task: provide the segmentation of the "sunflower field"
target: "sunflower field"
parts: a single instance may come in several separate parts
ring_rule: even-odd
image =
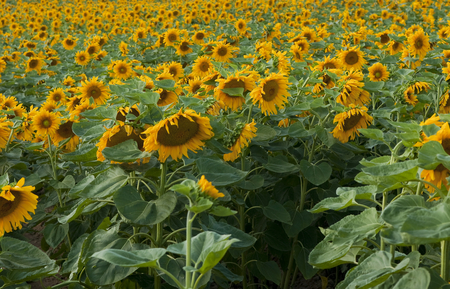
[[[450,289],[450,271],[450,31],[450,1],[372,0],[216,0],[212,1],[70,0],[0,0],[0,289],[27,288],[113,289],[162,288],[196,289],[201,288],[307,288]]]

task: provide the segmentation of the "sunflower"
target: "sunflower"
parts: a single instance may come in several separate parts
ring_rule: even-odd
[[[177,47],[176,53],[181,56],[184,56],[192,52],[194,50],[189,46],[193,44],[189,42],[191,41],[186,40],[182,40]]]
[[[247,147],[249,144],[251,139],[255,137],[257,129],[255,125],[257,124],[253,121],[249,124],[244,124],[246,125],[241,124],[237,126],[237,130],[241,130],[237,134],[233,135],[229,141],[228,149],[231,150],[231,153],[226,154],[222,157],[226,161],[233,161],[237,159],[243,148]]]
[[[47,97],[47,100],[50,100],[54,102],[60,102],[64,104],[67,100],[66,101],[66,96],[63,89],[61,88],[56,88],[52,90]]]
[[[63,85],[68,86],[73,86],[75,84],[75,80],[70,76],[68,76],[64,79],[63,84]]]
[[[141,27],[142,28],[138,28],[135,32],[133,36],[133,40],[136,42],[137,42],[141,39],[143,39],[147,38],[147,33],[146,29]]]
[[[433,184],[437,187],[441,188],[443,184],[446,188],[446,190],[450,190],[450,185],[448,184],[447,179],[450,175],[450,171],[446,167],[441,164],[440,164],[433,170],[426,170],[424,169],[421,173],[421,178],[426,181]],[[425,183],[425,187],[430,193],[434,193],[435,189],[434,187],[430,185]]]
[[[183,67],[180,63],[174,62],[170,62],[166,67],[167,71],[173,76],[174,80],[178,80],[184,76],[184,72]]]
[[[75,48],[76,45],[77,47],[77,39],[75,39],[69,36],[70,37],[65,38],[62,42],[63,47],[67,50],[71,50]]]
[[[193,94],[193,96],[197,98],[202,98],[197,94],[196,94],[197,92],[201,87],[203,83],[203,81],[198,77],[194,77],[194,78],[189,80],[188,82],[189,86],[188,91],[189,93]]]
[[[165,162],[170,155],[175,160],[180,159],[183,155],[188,157],[188,150],[195,152],[202,149],[204,145],[204,141],[209,139],[214,136],[210,122],[209,117],[202,117],[193,110],[188,109],[183,112],[180,108],[180,111],[174,115],[159,122],[159,123],[143,132],[147,137],[144,141],[144,147],[146,151],[159,151],[159,162]]]
[[[105,157],[103,156],[102,151],[107,147],[112,147],[126,141],[131,139],[135,141],[137,144],[138,149],[143,150],[144,142],[140,135],[142,131],[135,129],[131,126],[127,125],[122,122],[121,124],[113,126],[112,128],[106,130],[103,134],[99,141],[96,145],[98,147],[97,154],[97,161],[104,161]]]
[[[177,29],[170,29],[165,33],[164,42],[165,46],[175,46],[176,42],[179,42],[181,38],[180,37],[180,31]]]
[[[232,110],[236,110],[242,107],[245,102],[245,98],[241,96],[235,95],[231,95],[228,93],[223,91],[223,89],[241,88],[243,89],[242,93],[245,93],[247,91],[251,91],[254,89],[255,85],[253,78],[249,76],[245,76],[237,72],[236,74],[229,77],[225,79],[219,79],[215,80],[220,83],[214,90],[214,95],[216,99],[223,102],[226,108],[231,108]]]
[[[431,48],[430,47],[429,36],[426,35],[423,30],[418,30],[418,31],[408,37],[409,51],[410,54],[415,57],[418,55],[419,59],[423,59],[427,53]]]
[[[222,43],[218,43],[213,49],[212,57],[217,61],[222,62],[228,62],[231,57],[232,59],[232,50],[230,45],[228,44]]]
[[[325,57],[324,61],[318,62],[317,66],[313,69],[317,70],[322,71],[325,69],[340,69],[340,64],[339,60],[334,58],[330,58],[330,56],[326,56],[328,57]]]
[[[196,59],[193,65],[192,70],[192,75],[195,76],[201,77],[205,77],[212,73],[214,69],[214,67],[209,58],[205,56],[201,56]]]
[[[412,87],[408,87],[404,92],[404,98],[407,103],[414,106],[415,105],[419,102],[418,101],[417,97],[414,93],[414,89]]]
[[[370,67],[368,68],[369,72],[369,79],[372,81],[386,81],[389,77],[389,73],[384,65],[380,63],[375,63]]]
[[[354,139],[356,135],[359,135],[358,129],[363,128],[367,128],[368,125],[372,123],[373,117],[367,114],[368,109],[365,107],[358,108],[353,105],[351,105],[349,110],[338,114],[334,117],[333,123],[337,123],[335,129],[331,132],[333,136],[343,143],[347,142]]]
[[[26,72],[29,72],[33,70],[37,71],[40,75],[42,67],[45,63],[41,58],[37,57],[32,57],[28,59],[27,64]]]
[[[158,106],[166,106],[171,104],[175,104],[178,102],[178,98],[176,92],[163,89],[159,89],[155,92],[159,93],[160,97],[157,103]]]
[[[203,174],[200,179],[197,184],[198,184],[200,190],[205,194],[214,199],[215,199],[226,196],[224,194],[219,192],[212,184],[211,182],[207,181],[207,180]]]
[[[279,109],[283,109],[287,100],[290,95],[287,88],[290,83],[285,75],[278,73],[272,73],[272,74],[260,82],[259,86],[252,90],[250,94],[253,104],[256,105],[257,103],[263,114],[268,115],[277,114],[276,105]]]
[[[85,51],[90,55],[92,56],[94,54],[100,51],[101,48],[99,44],[95,42],[96,43],[92,43],[88,45]]]
[[[443,95],[441,96],[439,104],[439,113],[445,114],[449,114],[450,112],[450,96],[448,91]]]
[[[129,51],[127,47],[128,46],[127,43],[126,43],[122,41],[119,45],[119,50],[121,51],[122,55],[122,56],[126,56],[127,55]]]
[[[291,46],[290,51],[292,53],[294,61],[297,62],[302,62],[304,61],[301,48],[295,44]]]
[[[234,25],[236,29],[239,33],[239,34],[244,35],[246,34],[248,29],[247,24],[244,19],[239,19]]]
[[[86,101],[88,101],[92,97],[94,100],[96,104],[104,104],[109,97],[110,93],[109,87],[105,86],[105,85],[102,81],[98,81],[98,77],[94,77],[89,81],[82,81],[82,86],[79,90],[81,93],[81,98]]]
[[[343,67],[348,70],[352,68],[356,70],[357,70],[361,69],[363,65],[367,63],[367,62],[364,58],[364,53],[359,50],[359,48],[353,47],[352,47],[347,50],[343,50],[338,53],[339,59]]]
[[[340,103],[343,105],[348,107],[352,105],[359,105],[361,106],[370,102],[370,93],[362,89],[365,84],[355,79],[349,78],[345,83],[341,92],[336,98],[336,102]]]
[[[204,43],[204,40],[207,35],[207,33],[203,30],[199,31],[198,31],[193,35],[192,40],[195,44],[199,44],[200,45]]]
[[[125,61],[119,60],[115,62],[113,72],[114,70],[114,76],[115,78],[125,80],[131,77],[133,74],[134,73],[130,64],[129,64]]]
[[[11,127],[13,126],[13,122],[9,121],[8,121],[7,117],[4,117],[0,118],[0,150],[1,150],[6,147],[11,131]]]
[[[90,54],[84,51],[80,51],[76,53],[75,58],[75,62],[79,65],[80,65],[84,66],[88,64],[90,60]]]
[[[56,132],[56,131],[59,127],[61,120],[56,113],[50,112],[49,111],[44,109],[40,109],[40,111],[34,115],[33,120],[33,126],[34,130],[36,130],[37,135],[42,136],[49,135],[51,138]]]
[[[4,60],[0,59],[0,73],[4,72],[6,68],[7,64]]]
[[[37,206],[37,196],[31,192],[35,189],[35,187],[29,186],[23,186],[25,182],[25,178],[21,178],[14,186],[9,185],[2,187],[2,191],[0,194],[0,238],[6,233],[12,232],[13,230],[22,228],[21,222],[25,222],[25,220],[31,220],[30,212],[34,213]]]
[[[146,90],[152,90],[155,86],[153,80],[153,79],[146,75],[140,75],[139,78],[141,81],[145,82],[144,92]]]
[[[72,152],[76,150],[76,146],[79,144],[80,140],[78,136],[73,132],[72,127],[74,122],[70,121],[71,120],[66,120],[66,122],[60,125],[58,129],[56,131],[52,138],[52,140],[55,145],[59,145],[60,142],[66,139],[71,138],[64,146],[64,149],[68,152]]]

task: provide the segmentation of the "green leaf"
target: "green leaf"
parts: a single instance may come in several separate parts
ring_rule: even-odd
[[[140,102],[145,105],[157,105],[158,99],[159,101],[160,96],[158,93],[154,92],[146,92],[146,93],[139,96]]]
[[[5,186],[9,184],[9,178],[8,174],[3,174],[5,175],[0,176],[0,188]]]
[[[127,220],[133,224],[143,226],[157,224],[166,219],[171,213],[175,207],[177,200],[176,194],[173,192],[167,192],[158,199],[156,200],[147,202],[142,199],[138,191],[133,187],[128,185],[121,188],[114,194],[114,201],[120,214]]]
[[[187,208],[191,211],[198,214],[207,210],[213,205],[213,202],[208,199],[204,198],[201,199],[201,200],[194,205]]]
[[[381,214],[381,219],[390,225],[381,231],[381,235],[388,243],[392,244],[401,245],[405,245],[407,241],[404,238],[405,236],[401,234],[401,228],[404,223],[410,214],[416,211],[421,209],[426,208],[426,202],[422,196],[414,195],[406,195],[390,203]]]
[[[145,267],[158,268],[158,260],[165,254],[166,250],[162,248],[153,248],[149,249],[128,251],[118,249],[107,249],[93,254],[92,257],[100,259],[106,261],[111,264],[123,267]]]
[[[77,122],[73,124],[72,129],[74,133],[85,141],[89,141],[97,138],[101,136],[105,132],[105,128],[104,127],[109,123],[107,122],[97,122],[89,121],[85,121]]]
[[[393,190],[391,189],[402,187],[402,182],[410,181],[416,179],[417,175],[418,167],[418,160],[411,160],[392,164],[367,167],[362,169],[363,172],[359,173],[354,179],[359,182],[364,184],[377,185],[382,188],[386,190]]]
[[[268,280],[273,282],[278,285],[280,285],[281,279],[281,271],[277,263],[273,261],[264,262],[260,261],[257,261],[257,267],[260,273]]]
[[[271,200],[268,205],[268,206],[263,207],[263,212],[266,217],[272,220],[279,221],[283,223],[292,224],[290,215],[288,211],[279,203],[273,200]]]
[[[65,224],[51,223],[49,224],[47,223],[44,228],[43,233],[45,240],[52,248],[56,248],[64,239],[67,235],[69,230],[69,224]]]
[[[418,158],[419,166],[422,168],[429,170],[434,170],[440,163],[441,162],[437,159],[437,155],[447,155],[447,154],[442,146],[439,142],[435,141],[430,141],[426,143],[425,143],[419,151]]]
[[[27,242],[12,238],[8,237],[2,237],[0,240],[1,249],[0,254],[0,267],[9,270],[29,269],[33,269],[45,267],[50,267],[56,262],[50,259],[45,253],[36,247],[31,244]]]
[[[69,153],[61,154],[61,159],[65,161],[82,162],[96,160],[97,158],[96,154],[97,152],[98,147],[93,144],[89,144],[83,143],[78,149],[73,152]]]
[[[387,56],[381,60],[381,63],[384,64],[396,64],[399,59],[399,58],[394,55],[389,55]]]
[[[375,208],[370,208],[357,215],[349,215],[345,217],[325,230],[326,234],[325,238],[311,251],[309,258],[309,263],[318,268],[325,269],[334,267],[340,264],[355,262],[355,254],[360,250],[355,250],[351,251],[352,245],[360,243],[364,244],[363,239],[373,237],[382,228],[383,224],[380,224],[377,212]]]
[[[257,141],[255,142],[264,141],[268,141],[272,139],[277,135],[277,131],[275,130],[270,126],[263,125],[259,124],[257,124],[256,127],[257,128],[256,137],[253,138],[252,141]]]
[[[383,88],[385,83],[381,81],[376,82],[366,81],[363,88],[364,89],[370,92],[378,92]]]
[[[387,280],[389,276],[405,269],[408,265],[410,259],[405,259],[396,266],[395,268],[391,266],[391,254],[384,251],[378,251],[367,258],[346,275],[346,279],[337,285],[336,289],[368,289],[380,284]]]
[[[211,246],[203,249],[203,251],[196,263],[203,262],[202,267],[197,271],[203,274],[213,269],[220,261],[224,256],[233,243],[237,242],[237,239],[232,239],[230,240],[223,240],[215,243]],[[204,232],[207,233],[209,232]]]
[[[114,146],[110,147],[105,147],[102,152],[103,156],[107,159],[118,162],[133,162],[139,159],[141,159],[152,156],[147,152],[139,150],[136,140],[130,139],[120,143]]]
[[[237,213],[237,211],[232,210],[226,207],[220,206],[214,206],[209,212],[210,214],[221,217],[224,217],[233,215]]]
[[[443,202],[437,204],[430,208],[419,208],[411,212],[407,217],[401,228],[402,237],[410,244],[419,244],[436,243],[441,241],[450,239],[450,218],[449,214],[450,210],[450,199],[446,198]]]
[[[125,185],[128,179],[128,175],[121,169],[117,167],[113,167],[104,172],[100,174],[87,186],[77,195],[84,198],[96,199],[101,198],[105,198],[111,195],[121,187]]]
[[[295,210],[293,214],[292,220],[292,224],[282,223],[283,227],[288,237],[292,238],[293,237],[294,237],[304,229],[311,225],[314,220],[316,215],[314,215],[311,213],[305,210],[299,211]]]
[[[362,128],[357,131],[361,132],[365,137],[372,139],[378,140],[380,141],[384,141],[384,138],[383,133],[381,130],[377,129],[364,129]]]
[[[313,277],[313,276],[320,270],[315,268],[308,263],[308,260],[310,252],[307,248],[301,247],[297,244],[294,249],[294,256],[296,264],[302,274],[303,277],[307,280]]]
[[[80,260],[80,258],[82,246],[84,242],[88,236],[88,234],[83,234],[82,236],[78,237],[72,245],[70,252],[68,253],[67,260],[64,262],[60,273],[63,274],[74,273],[78,272],[78,264]]]
[[[269,156],[268,163],[264,165],[265,168],[270,171],[277,173],[291,173],[296,172],[300,170],[300,167],[294,164],[288,162],[286,157],[283,155],[278,155],[274,157]]]
[[[261,188],[264,184],[264,177],[263,177],[260,175],[254,175],[249,178],[250,179],[245,179],[235,185],[238,186],[238,187],[249,191],[254,190]]]
[[[229,234],[233,238],[240,240],[234,244],[233,242],[232,248],[247,248],[251,246],[255,243],[257,239],[250,235],[240,230],[233,226],[226,223],[221,222],[217,222],[214,218],[210,216],[209,219],[209,226],[207,227],[203,225],[203,230],[208,230],[216,232],[222,235]]]
[[[397,128],[405,132],[413,132],[420,133],[421,129],[422,129],[420,125],[416,123],[397,122],[391,121],[388,120],[388,124],[389,123],[395,128]]]
[[[305,129],[304,125],[300,122],[295,122],[295,123],[288,127],[288,135],[291,137],[300,138],[307,137],[311,135],[311,132]]]
[[[238,182],[245,178],[247,171],[242,171],[231,166],[222,160],[216,157],[202,157],[196,160],[196,161],[200,176],[201,175],[205,175],[205,178],[209,181],[215,186],[224,186],[233,184]]]
[[[229,95],[230,96],[238,96],[243,97],[244,88],[240,87],[235,87],[237,88],[223,88],[220,90],[224,93]]]
[[[175,82],[174,80],[169,79],[165,79],[160,81],[155,80],[154,82],[155,86],[166,90],[174,90]]]
[[[68,215],[64,216],[58,218],[58,222],[62,224],[66,224],[72,221],[82,214],[84,209],[89,205],[93,203],[95,203],[95,201],[88,199],[79,199],[77,203],[73,206],[71,210],[67,210],[66,212],[70,212]]]
[[[353,205],[358,205],[358,204],[355,200],[356,195],[356,191],[347,191],[349,192],[342,193],[340,196],[336,197],[329,197],[324,199],[318,203],[310,210],[308,210],[312,213],[319,213],[328,210],[333,210],[338,211]]]
[[[394,289],[402,289],[406,288],[411,289],[419,289],[428,288],[428,284],[429,285],[431,280],[430,275],[426,269],[422,268],[419,268],[415,270],[408,273],[402,277],[399,281],[393,288]]]
[[[317,165],[309,163],[309,162],[303,159],[302,159],[300,163],[300,168],[303,174],[306,178],[309,181],[315,185],[318,186],[322,184],[327,181],[330,177],[332,172],[332,168],[331,167],[328,163],[323,162]]]

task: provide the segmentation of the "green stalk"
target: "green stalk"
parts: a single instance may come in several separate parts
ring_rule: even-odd
[[[450,243],[448,240],[444,240],[442,241],[441,242],[441,276],[444,280],[446,283],[450,279],[449,268],[448,268],[450,260],[449,252],[450,254]]]
[[[382,207],[382,212],[383,212],[387,204],[387,192],[383,192]],[[385,245],[386,245],[383,237],[379,237],[381,238],[380,245],[380,249],[381,251],[385,251]]]
[[[191,249],[192,229],[192,223],[191,218],[192,212],[188,210],[188,212],[186,222],[186,265],[187,267],[191,266]],[[186,269],[185,276],[185,288],[189,288],[190,287],[191,279],[191,272],[187,270]]]
[[[157,190],[158,198],[160,198],[165,192],[166,179],[167,169],[167,163],[165,162],[160,164],[161,169],[160,186],[158,192]],[[153,237],[156,233],[156,238],[154,238],[156,242],[155,247],[159,247],[162,246],[162,222],[161,222],[156,225],[156,231],[157,232],[153,231]],[[161,289],[161,278],[155,269],[154,274],[154,288],[157,289]]]
[[[49,153],[50,160],[53,173],[53,176],[55,181],[58,181],[56,169],[56,161],[54,158],[51,147],[52,145],[51,139],[49,134],[46,136],[48,137]],[[60,190],[58,189],[56,189],[59,202],[61,209],[63,206],[62,199]],[[56,157],[56,150],[55,152],[55,159]]]
[[[241,273],[243,277],[242,287],[243,289],[247,289],[246,262],[246,256],[245,252],[243,252],[241,258]],[[245,232],[245,204],[239,206],[240,224],[240,230],[244,232]]]

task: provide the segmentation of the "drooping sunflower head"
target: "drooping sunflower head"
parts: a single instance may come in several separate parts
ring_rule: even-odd
[[[89,101],[90,98],[93,98],[95,103],[98,104],[102,104],[106,103],[107,99],[109,98],[110,92],[109,87],[106,86],[102,81],[98,81],[98,77],[93,77],[90,81],[86,81],[88,80],[82,82],[82,86],[79,90],[81,93],[81,98],[85,101]]]
[[[448,91],[442,95],[440,99],[439,108],[439,113],[447,114],[450,113],[450,96]]]
[[[92,56],[94,54],[100,51],[101,48],[99,44],[95,42],[93,43],[92,43],[87,46],[85,51],[90,55]]]
[[[188,151],[196,152],[197,150],[201,150],[204,143],[203,141],[210,139],[214,134],[208,117],[202,117],[193,110],[188,109],[184,112],[181,110],[176,114],[159,122],[159,123],[143,132],[147,137],[144,142],[144,147],[146,151],[159,151],[159,160],[164,163],[170,155],[175,160],[180,159],[183,155],[188,157]]]
[[[198,184],[199,188],[203,193],[212,198],[215,199],[226,196],[224,194],[219,192],[212,184],[212,183],[207,180],[204,175],[202,175],[200,180],[199,180],[197,184]]]
[[[337,124],[335,128],[332,132],[333,136],[343,143],[345,143],[351,140],[355,139],[356,135],[359,135],[358,129],[363,128],[367,128],[368,125],[372,123],[373,119],[374,118],[367,114],[367,107],[358,108],[353,105],[351,105],[349,110],[336,115],[333,122]]]
[[[193,44],[188,40],[182,40],[177,47],[177,49],[176,53],[181,56],[184,56],[192,52],[194,50],[189,46]]]
[[[236,127],[235,132],[229,138],[225,140],[227,146],[231,152],[223,155],[223,159],[226,161],[232,161],[236,160],[239,156],[242,150],[243,149],[249,146],[251,139],[255,137],[257,131],[256,124],[253,120],[252,122],[247,124],[239,123]]]
[[[166,68],[169,73],[173,76],[174,80],[177,80],[183,77],[184,76],[184,72],[183,67],[181,64],[181,63],[176,62],[172,62],[168,64]]]
[[[319,62],[318,63],[316,67],[313,69],[317,70],[322,71],[325,69],[329,70],[332,69],[340,69],[341,66],[339,60],[335,58],[331,58],[331,56],[326,56],[324,60]]]
[[[380,63],[376,63],[370,67],[369,68],[369,77],[371,81],[386,81],[389,77],[389,73],[384,65]]]
[[[163,89],[159,89],[157,92],[159,93],[160,97],[157,103],[157,105],[162,107],[165,106],[172,104],[176,104],[178,102],[178,98],[176,92]]]
[[[134,140],[137,144],[138,149],[143,150],[144,142],[140,135],[141,130],[135,129],[132,126],[122,123],[106,130],[103,134],[99,141],[96,145],[98,147],[97,154],[97,161],[104,161],[105,157],[103,156],[102,151],[107,147],[112,147],[128,140]]]
[[[361,69],[363,65],[367,63],[367,62],[364,58],[364,53],[359,50],[359,48],[353,47],[347,50],[343,50],[339,52],[339,59],[343,67],[348,70],[352,68],[357,70]]]

